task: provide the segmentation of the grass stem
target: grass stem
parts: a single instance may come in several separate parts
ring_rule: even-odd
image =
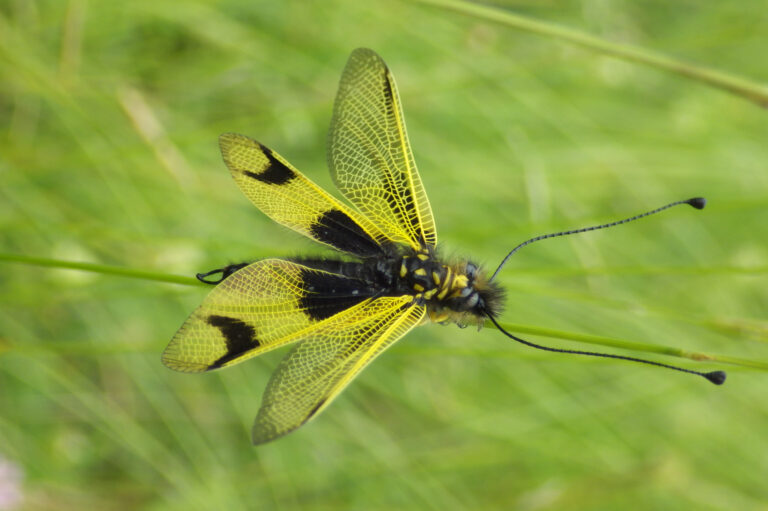
[[[52,268],[76,270],[97,273],[147,280],[186,285],[202,285],[196,278],[141,270],[111,266],[93,263],[67,261],[54,259],[16,254],[0,253],[0,261],[11,262]]]
[[[458,0],[415,0],[418,2],[457,12],[542,36],[567,42],[591,50],[623,60],[632,62],[674,73],[680,76],[726,91],[755,103],[762,107],[768,107],[768,88],[764,85],[727,73],[717,70],[685,63],[665,55],[625,44],[619,44],[576,30],[555,24],[533,19],[496,8]]]

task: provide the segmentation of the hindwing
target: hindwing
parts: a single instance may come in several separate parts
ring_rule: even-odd
[[[390,239],[409,245],[416,250],[437,244],[437,235],[430,205],[415,164],[407,134],[401,106],[394,78],[381,57],[370,49],[359,48],[352,53],[343,72],[334,106],[334,111],[329,134],[328,151],[329,166],[337,186],[344,196],[361,211]]]
[[[426,308],[414,304],[411,297],[383,297],[367,301],[347,314],[334,317],[293,348],[282,361],[270,380],[253,428],[252,437],[254,444],[265,443],[290,432],[307,422],[328,406],[359,372],[381,353],[423,320]]]

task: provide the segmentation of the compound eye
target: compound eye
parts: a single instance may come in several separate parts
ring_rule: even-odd
[[[474,276],[476,275],[477,271],[477,267],[474,263],[468,262],[465,270],[466,274],[470,279],[475,277]]]

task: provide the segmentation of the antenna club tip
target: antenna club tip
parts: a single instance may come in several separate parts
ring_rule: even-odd
[[[707,202],[705,198],[701,197],[697,197],[687,200],[686,203],[687,203],[693,207],[700,210],[704,208],[705,207]]]
[[[711,372],[702,374],[706,379],[713,383],[717,385],[721,385],[725,382],[727,374],[723,371],[715,371]]]

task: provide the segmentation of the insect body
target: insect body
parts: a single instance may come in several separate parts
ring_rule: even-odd
[[[334,258],[268,259],[213,271],[199,278],[221,272],[222,280],[183,324],[163,354],[163,363],[174,370],[200,372],[227,367],[287,344],[295,344],[270,379],[252,431],[253,443],[262,444],[295,430],[322,411],[366,365],[414,327],[427,321],[482,325],[488,319],[495,324],[502,305],[502,289],[470,261],[445,263],[436,254],[437,236],[433,216],[410,149],[394,79],[379,55],[366,48],[353,51],[342,76],[330,130],[328,160],[335,184],[352,206],[347,206],[326,193],[275,152],[248,137],[229,133],[219,137],[223,159],[242,192],[271,219],[347,255]],[[593,353],[543,348],[506,333],[509,337],[537,348],[583,354]],[[669,367],[664,364],[613,355],[595,354]]]

